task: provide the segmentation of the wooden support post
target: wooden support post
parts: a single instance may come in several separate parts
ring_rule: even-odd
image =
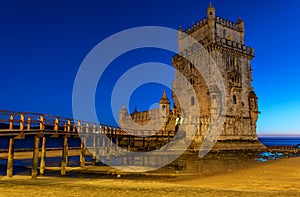
[[[42,151],[41,155],[40,168],[40,174],[43,175],[44,175],[45,167],[46,150],[46,137],[43,137],[42,140]]]
[[[115,139],[115,141],[116,149],[119,145],[119,138],[116,134]]]
[[[87,137],[83,136],[81,138],[81,146],[80,161],[80,167],[83,168],[85,167],[85,154],[86,146],[85,148],[86,144],[86,138]]]
[[[96,127],[97,129],[96,124],[93,124],[93,131],[92,129],[93,135],[92,133],[93,139],[93,150],[92,157],[94,162],[96,163],[97,151],[97,144],[96,131]]]
[[[105,156],[106,150],[106,136],[105,138],[104,134],[101,135],[102,141],[102,156]]]
[[[133,137],[132,141],[133,145],[132,143],[133,151],[134,151],[136,147],[135,146],[135,141],[136,135],[134,136]]]
[[[96,159],[97,149],[97,143],[96,134],[93,134],[93,144],[92,159],[95,160]]]
[[[61,174],[63,177],[66,173],[67,160],[68,156],[68,137],[65,135],[63,138],[63,146],[62,155],[61,170]]]
[[[68,132],[67,137],[67,138],[70,137],[71,127],[71,122],[68,118],[67,123],[67,134]],[[66,167],[68,164],[68,143],[67,145],[67,152],[66,163]]]
[[[31,178],[33,179],[37,179],[38,171],[37,172],[38,168],[38,164],[39,148],[39,136],[35,136],[34,139],[34,145],[33,156],[32,171]]]
[[[13,173],[13,169],[14,153],[14,139],[12,136],[9,141],[8,157],[7,166],[7,174],[6,172],[7,177],[12,177]]]
[[[15,138],[11,137],[9,143],[8,155],[7,168],[7,177],[12,177],[13,172],[13,168],[14,152],[14,139]],[[14,116],[12,115],[10,115],[10,119],[9,130],[11,131],[13,130],[13,126]]]
[[[98,164],[99,162],[99,156],[100,158],[99,151],[99,143],[100,139],[98,134],[97,133],[95,137],[96,139],[96,145],[95,160],[95,164]]]
[[[131,148],[130,144],[131,144],[130,140],[130,136],[128,136],[127,139],[128,140],[127,143],[128,147],[128,151],[131,151]]]
[[[109,150],[108,148],[109,154],[112,154],[113,152],[113,147],[112,149],[113,140],[112,142],[113,138],[113,128],[111,127],[109,127],[109,137],[110,135],[108,145]]]
[[[108,143],[108,152],[109,154],[113,154],[113,140],[112,142],[113,138],[111,137],[110,136]]]

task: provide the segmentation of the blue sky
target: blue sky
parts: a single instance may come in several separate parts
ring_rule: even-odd
[[[51,1],[25,0],[2,2],[0,8],[0,23],[1,27],[0,36],[0,85],[1,89],[0,108],[10,110],[39,112],[72,117],[72,93],[73,83],[78,69],[84,58],[93,47],[109,36],[129,28],[148,25],[163,26],[177,29],[181,25],[186,28],[205,16],[205,11],[209,4],[208,0],[176,1],[167,0],[161,1],[124,1],[120,0],[100,1]],[[300,69],[300,29],[299,25],[300,13],[300,1],[294,0],[269,0],[261,1],[212,0],[217,15],[235,22],[239,16],[245,21],[246,35],[245,34],[246,44],[254,48],[256,56],[252,63],[253,71],[253,84],[259,98],[259,108],[262,113],[258,123],[258,134],[300,134],[300,81],[298,76]],[[111,82],[109,77],[103,79],[106,85],[99,85],[96,97],[97,112],[101,121],[108,123],[113,123],[112,116],[108,107],[110,103],[111,83],[125,71],[134,65],[149,61],[158,61],[171,65],[170,53],[166,51],[148,49],[148,50],[125,54],[116,60],[107,71],[108,76],[114,76]],[[160,98],[164,86],[150,84],[139,88],[134,94],[130,107],[131,111],[136,106],[140,109],[146,109]],[[147,91],[152,93],[144,98]]]

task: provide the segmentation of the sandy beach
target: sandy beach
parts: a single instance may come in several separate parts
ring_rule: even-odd
[[[33,180],[28,176],[12,176],[14,178],[0,177],[0,190],[1,196],[95,196],[300,196],[300,157],[271,161],[264,163],[260,163],[232,171],[228,171],[212,176],[202,177],[192,176],[194,177],[179,176],[168,177],[136,176],[123,176],[119,179],[114,175],[109,175],[102,177],[90,179],[86,178],[41,177],[37,180]]]

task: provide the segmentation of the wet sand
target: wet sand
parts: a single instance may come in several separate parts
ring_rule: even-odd
[[[284,159],[263,163],[259,163],[242,168],[206,177],[181,177],[180,175],[171,177],[133,176],[123,176],[119,179],[114,175],[108,175],[104,177],[91,179],[85,178],[42,177],[39,177],[38,180],[32,180],[27,176],[15,176],[12,178],[0,177],[0,196],[144,196],[215,196],[300,196],[300,157],[295,158]]]

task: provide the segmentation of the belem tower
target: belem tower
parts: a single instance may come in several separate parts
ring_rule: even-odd
[[[215,8],[210,4],[206,11],[206,17],[185,30],[181,26],[178,31],[178,36],[179,48],[182,37],[182,34],[190,36],[202,45],[207,52],[214,60],[223,78],[226,98],[226,112],[224,115],[224,122],[218,136],[218,142],[214,145],[215,149],[258,149],[264,147],[258,140],[256,129],[256,125],[259,114],[257,96],[252,85],[252,74],[251,61],[254,57],[254,49],[248,46],[244,42],[245,33],[244,22],[239,16],[236,22],[231,22],[216,15]],[[160,99],[158,108],[153,110],[140,111],[135,110],[131,113],[123,106],[119,114],[119,124],[121,128],[131,128],[133,119],[135,124],[144,126],[151,122],[149,129],[157,123],[161,125],[160,129],[176,133],[178,130],[178,124],[192,124],[194,127],[185,127],[195,129],[195,134],[193,142],[191,146],[198,148],[203,140],[211,123],[212,107],[213,98],[209,94],[208,85],[193,64],[193,61],[189,60],[178,54],[172,57],[172,64],[176,71],[174,80],[172,86],[172,95],[175,106],[170,107],[170,101],[165,91]],[[187,110],[183,111],[181,109],[178,97],[174,92],[191,91],[186,88],[186,82],[183,78],[187,80],[190,86],[193,90],[196,96],[185,96],[185,105],[189,106],[189,110],[194,110],[197,106],[200,110],[200,115],[196,117],[185,116]]]

